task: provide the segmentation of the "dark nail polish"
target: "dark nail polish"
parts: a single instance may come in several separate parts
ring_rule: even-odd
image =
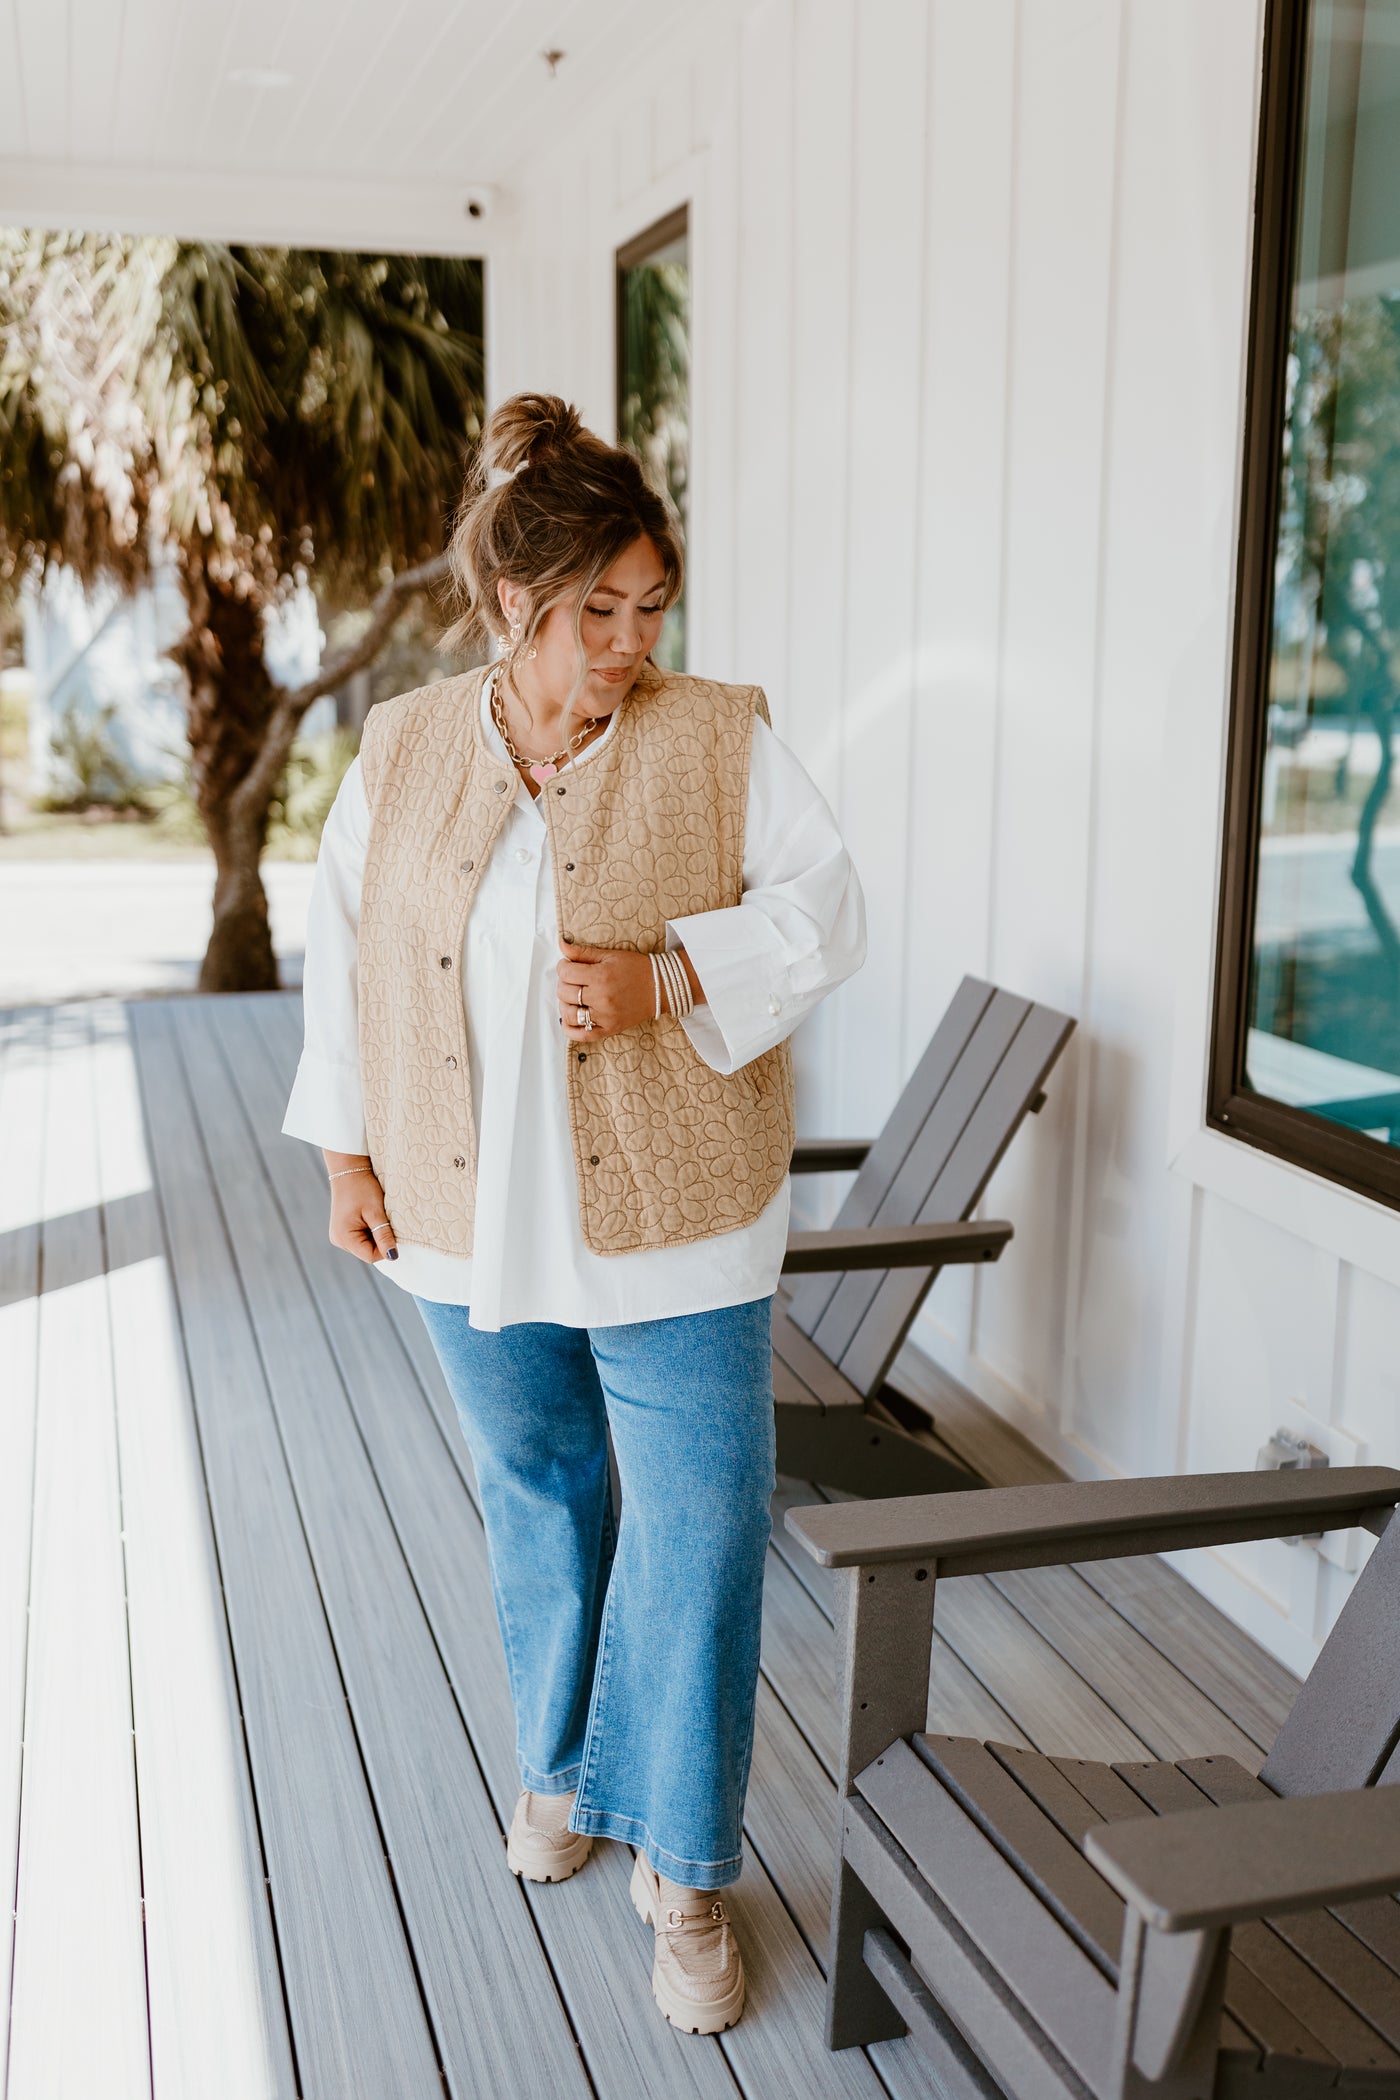
[[[398,1259],[398,1252],[397,1248],[392,1248],[387,1251],[387,1259],[394,1261]]]

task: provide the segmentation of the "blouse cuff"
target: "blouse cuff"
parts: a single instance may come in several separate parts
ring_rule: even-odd
[[[700,981],[705,1001],[682,1021],[695,1052],[716,1072],[731,1074],[789,1034],[800,1018],[778,931],[760,911],[739,906],[683,916],[667,922],[666,948],[684,947]]]
[[[281,1128],[284,1134],[304,1140],[326,1150],[369,1156],[359,1066],[335,1060],[309,1049],[303,1049]]]

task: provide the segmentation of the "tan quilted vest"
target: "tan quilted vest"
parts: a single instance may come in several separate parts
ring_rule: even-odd
[[[461,972],[466,924],[482,873],[522,781],[486,744],[479,715],[484,668],[377,705],[367,720],[360,757],[370,815],[359,924],[360,1058],[369,1149],[398,1238],[458,1257],[472,1253],[476,1148]],[[749,752],[755,711],[768,717],[762,691],[647,669],[623,704],[615,729],[585,764],[547,783],[540,805],[550,835],[559,925],[568,940],[646,953],[664,946],[666,920],[740,901]],[[726,1078],[711,1070],[692,1048],[680,1022],[670,1015],[584,1047],[562,1040],[584,1241],[599,1255],[689,1243],[752,1223],[778,1190],[790,1163],[795,1133],[791,1052],[784,1042]]]

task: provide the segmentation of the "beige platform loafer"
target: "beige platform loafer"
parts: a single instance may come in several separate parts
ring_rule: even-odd
[[[519,1795],[507,1839],[507,1863],[512,1873],[539,1883],[559,1882],[574,1875],[586,1861],[592,1848],[592,1836],[569,1831],[568,1820],[576,1795],[543,1795],[526,1791]]]
[[[714,2034],[733,2026],[744,2009],[745,1981],[741,1956],[720,1892],[687,1890],[658,1876],[639,1852],[635,1860],[630,1887],[632,1901],[644,1923],[655,1926],[655,1945],[652,1987],[657,2005],[674,2027],[693,2034]]]

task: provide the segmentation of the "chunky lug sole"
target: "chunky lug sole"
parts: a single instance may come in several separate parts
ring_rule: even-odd
[[[669,2023],[684,2032],[707,2035],[724,2031],[733,2026],[742,2012],[745,2000],[745,1980],[741,1970],[738,1981],[727,1997],[701,2007],[673,1989],[654,1965],[652,1980],[653,1998]],[[643,1923],[654,1928],[654,1914],[650,1887],[644,1872],[642,1858],[639,1853],[635,1858],[630,1884],[631,1901]]]
[[[593,1845],[592,1835],[585,1833],[568,1833],[570,1844],[550,1848],[548,1853],[530,1854],[517,1850],[513,1838],[508,1838],[507,1861],[510,1871],[518,1877],[541,1883],[558,1883],[575,1875],[587,1861]]]

